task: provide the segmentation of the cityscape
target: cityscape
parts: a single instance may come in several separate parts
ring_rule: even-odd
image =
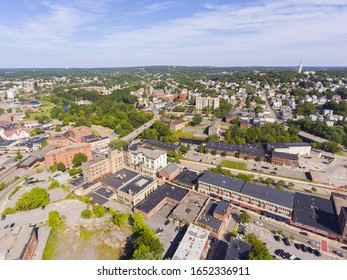
[[[189,261],[232,260],[301,260],[342,262],[347,259],[347,73],[345,20],[347,13],[346,1],[241,1],[195,1],[53,0],[44,1],[18,0],[16,4],[8,2],[2,6],[0,55],[0,260],[185,260]],[[255,275],[242,265],[237,269],[222,267],[232,275]],[[192,275],[203,275],[204,268],[190,267]],[[96,275],[114,275],[102,265]]]
[[[1,244],[1,259],[136,259],[210,260],[247,259],[333,260],[345,259],[347,234],[346,215],[347,204],[346,111],[347,85],[345,69],[311,70],[300,65],[291,69],[248,69],[208,67],[149,67],[112,69],[2,70],[1,75],[1,115],[0,119],[1,179]]]

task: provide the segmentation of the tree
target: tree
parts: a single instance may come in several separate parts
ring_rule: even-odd
[[[17,150],[15,160],[18,161],[20,161],[22,158],[22,156],[20,152],[18,151]]]
[[[62,128],[61,130],[61,126],[55,126],[55,132],[61,132]]]
[[[45,206],[49,203],[50,199],[49,200],[49,195],[46,189],[35,187],[29,192],[24,193],[18,200],[16,203],[16,208],[21,211],[34,209],[40,207]]]
[[[60,185],[59,181],[53,179],[50,184],[50,185],[49,189],[53,189],[61,187],[60,186]]]
[[[83,219],[90,219],[92,217],[93,213],[92,211],[88,209],[84,209],[83,211],[82,209],[81,216]]]
[[[199,149],[200,154],[201,153],[205,153],[205,146],[202,144],[200,144]]]
[[[181,147],[180,145],[179,151],[184,154],[188,152],[188,148],[186,146],[182,145]]]
[[[57,162],[57,169],[58,171],[62,171],[62,172],[66,171],[66,167],[64,163],[63,162],[59,162],[58,164]]]
[[[28,119],[30,118],[30,112],[31,111],[27,110],[25,112],[25,118]]]
[[[41,147],[43,147],[47,146],[48,142],[49,141],[45,140],[41,142]]]
[[[61,218],[58,212],[56,211],[50,211],[48,217],[48,224],[51,228],[53,232],[57,232],[57,231],[65,229]]]
[[[131,215],[129,214],[131,213],[122,213],[116,212],[114,213],[113,214],[112,219],[111,219],[113,223],[119,227],[119,228],[123,228],[125,224],[127,224],[129,221]]]
[[[76,153],[73,158],[72,161],[73,165],[76,166],[80,166],[82,163],[87,161],[88,160],[87,156],[83,153]]]
[[[68,172],[70,176],[73,176],[77,174],[77,169],[73,168],[68,171]]]
[[[244,239],[247,242],[251,245],[251,249],[248,258],[248,260],[272,260],[274,259],[268,250],[267,247],[262,244],[263,243],[255,234],[251,233],[252,234],[247,234]]]
[[[100,218],[104,216],[106,212],[104,207],[101,205],[97,205],[93,207],[94,214],[95,214],[97,218]]]
[[[49,167],[49,169],[53,172],[57,170],[57,166],[54,164]]]
[[[239,217],[242,223],[249,223],[251,219],[250,215],[245,211],[243,210],[240,216]]]
[[[129,143],[127,141],[118,139],[114,139],[116,140],[112,140],[109,144],[109,147],[112,149],[116,149],[121,150],[125,147],[129,145]]]
[[[6,185],[4,182],[1,182],[0,185],[0,191],[4,189],[5,189]]]

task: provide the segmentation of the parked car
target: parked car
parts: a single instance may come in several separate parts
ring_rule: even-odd
[[[10,226],[10,228],[13,228],[15,225],[15,223],[11,223]]]
[[[285,251],[282,249],[277,249],[274,251],[275,255],[280,256],[281,256],[281,254]]]
[[[282,241],[281,240],[280,236],[276,235],[274,235],[274,239],[278,242]]]
[[[309,246],[307,246],[307,249],[309,253],[313,254],[314,252],[314,250]]]
[[[263,223],[259,221],[254,221],[254,223],[260,226],[263,226]]]
[[[322,255],[321,254],[319,250],[315,249],[314,250],[314,255],[318,257]]]
[[[157,229],[157,233],[160,233],[164,231],[164,229],[160,227]]]
[[[2,215],[1,217],[1,221],[2,221],[6,219],[6,215]]]
[[[5,229],[9,227],[9,225],[5,225],[4,228]]]
[[[306,232],[301,231],[301,232],[298,233],[305,236],[308,236],[308,233]]]
[[[294,243],[295,248],[299,250],[301,250],[301,244],[297,243]]]
[[[344,258],[344,254],[341,252],[336,250],[332,250],[332,252],[342,258],[343,256]]]
[[[288,238],[286,237],[282,239],[282,240],[286,246],[290,246],[291,244]]]
[[[169,224],[170,222],[170,220],[166,220],[164,223],[165,226]]]
[[[318,242],[313,241],[309,241],[307,242],[313,246],[319,247],[319,246]]]
[[[301,250],[304,252],[308,252],[308,251],[307,247],[303,244],[301,244]]]

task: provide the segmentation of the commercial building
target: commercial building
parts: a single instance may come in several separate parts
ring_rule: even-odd
[[[157,189],[157,180],[151,177],[145,176],[141,174],[128,169],[124,168],[111,175],[105,177],[101,180],[103,187],[104,187],[114,192],[114,194],[109,198],[115,200],[131,208],[135,206]]]
[[[184,170],[171,181],[176,184],[184,187],[190,189],[195,190],[195,186],[196,186],[198,182],[198,178],[200,177],[200,173],[190,170]]]
[[[144,148],[139,148],[133,151],[129,150],[131,151],[131,163],[134,164],[139,165],[143,165],[147,168],[157,171],[161,168],[165,167],[167,164],[167,155],[165,151],[161,151],[153,148],[142,147]]]
[[[141,213],[144,217],[144,218],[148,219],[160,209],[164,204],[169,203],[173,205],[177,205],[181,203],[187,196],[189,192],[188,190],[175,186],[171,184],[164,184],[164,185],[155,190],[151,195],[146,198],[135,207],[134,212],[137,213]]]
[[[297,154],[293,154],[280,152],[273,151],[271,157],[271,163],[279,165],[296,166],[300,165],[299,164],[299,157]]]
[[[221,199],[219,202],[211,201],[205,205],[201,212],[199,217],[196,219],[195,223],[201,227],[207,230],[214,236],[220,239],[222,236],[224,234],[230,212],[230,202],[225,201]]]
[[[180,166],[175,163],[170,163],[165,167],[161,169],[158,173],[158,177],[162,178],[163,180],[172,181],[180,172]]]
[[[208,171],[207,171],[198,179],[198,191],[213,197],[218,197],[232,202],[232,203],[240,206],[266,215],[277,219],[287,221],[291,218],[291,214],[293,209],[294,194],[289,192],[284,191],[240,180],[227,176]]]
[[[82,153],[86,155],[88,159],[88,160],[92,159],[92,153],[91,149],[90,144],[82,143],[78,144],[73,144],[67,147],[64,147],[60,148],[47,152],[44,156],[45,161],[48,167],[49,166],[56,164],[60,162],[64,163],[65,166],[70,166],[73,164],[72,162],[74,155],[78,153]]]
[[[255,160],[260,161],[264,160],[265,154],[263,147],[261,145],[253,144],[242,144],[240,147],[239,154],[239,158],[247,159],[251,159]]]
[[[35,250],[37,246],[38,240],[37,230],[34,227],[24,226],[22,227],[9,228],[0,230],[0,260],[29,260],[33,257]]]
[[[183,119],[178,119],[180,120],[172,120],[170,123],[170,130],[175,131],[177,131],[184,128],[187,124],[187,121]]]
[[[219,154],[224,153],[229,156],[235,156],[239,151],[239,147],[238,145],[230,144],[222,142],[211,142],[211,141],[207,143],[206,142],[205,149],[208,153],[212,153],[214,151]]]
[[[82,168],[84,177],[87,181],[91,182],[100,178],[110,173],[114,173],[118,171],[124,167],[123,152],[116,150],[109,150],[107,156],[101,154],[97,154],[90,160],[82,164]]]
[[[68,138],[72,141],[76,143],[81,143],[82,141],[82,137],[89,135],[92,135],[93,133],[91,128],[84,126],[81,126],[73,128],[68,131]]]
[[[251,248],[251,245],[248,243],[242,240],[238,239],[231,239],[230,243],[229,243],[227,251],[225,256],[225,260],[248,260],[248,256]]]
[[[49,137],[47,140],[47,143],[52,146],[56,148],[65,147],[69,146],[70,144],[70,140],[66,137],[61,135],[57,135],[53,137]]]
[[[292,219],[291,223],[296,226],[322,235],[334,239],[340,239],[341,237],[340,231],[339,229],[337,216],[334,208],[333,201],[319,197],[314,196],[301,193],[295,193]]]
[[[188,228],[175,253],[171,260],[202,260],[206,259],[209,233],[210,232],[206,230],[193,224],[191,224]]]
[[[311,146],[309,143],[303,142],[299,142],[297,143],[271,143],[267,144],[267,151],[270,152],[279,152],[293,154],[297,154],[300,156],[306,155],[310,155],[311,150]]]
[[[147,139],[146,138],[143,142],[143,145],[147,147],[153,147],[161,150],[168,151],[177,152],[179,149],[179,145],[174,144],[166,142],[162,142],[157,140]]]
[[[217,98],[205,97],[196,97],[196,109],[199,110],[203,110],[204,108],[209,106],[212,110],[215,110],[217,108],[219,108],[220,102],[218,96]]]

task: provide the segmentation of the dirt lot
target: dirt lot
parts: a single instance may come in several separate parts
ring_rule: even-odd
[[[112,224],[107,222],[102,224],[90,226],[81,226],[67,229],[57,234],[51,234],[48,240],[43,257],[43,259],[62,260],[111,260],[119,259],[122,255],[127,236],[131,235],[131,229],[126,227],[121,230]]]

